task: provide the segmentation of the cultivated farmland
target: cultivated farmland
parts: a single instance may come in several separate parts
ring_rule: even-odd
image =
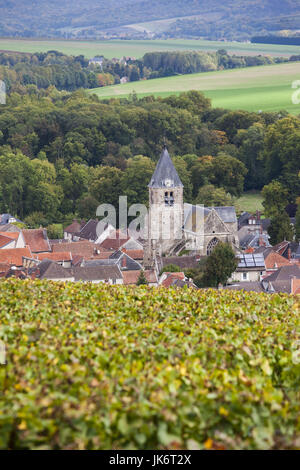
[[[300,105],[292,104],[292,96],[295,91],[292,87],[293,81],[300,79],[300,62],[292,62],[276,65],[264,66],[214,72],[193,74],[176,76],[144,81],[134,82],[91,90],[88,92],[97,94],[100,98],[115,97],[127,97],[135,91],[139,97],[150,95],[161,96],[166,96],[190,90],[198,90],[204,92],[205,96],[211,98],[213,106],[229,109],[243,109],[251,111],[275,111],[286,110],[294,114],[300,114]]]
[[[124,40],[95,41],[45,40],[24,39],[20,40],[12,39],[0,39],[0,50],[6,50],[24,52],[45,52],[49,50],[57,50],[69,55],[78,55],[83,54],[85,57],[90,58],[96,55],[103,55],[108,58],[127,56],[132,56],[138,58],[142,57],[146,52],[184,50],[191,50],[214,51],[221,49],[226,49],[229,53],[243,55],[256,55],[289,56],[295,54],[299,54],[300,48],[296,46],[268,45],[262,44],[254,44],[234,42],[206,41],[198,40],[186,40],[182,39],[174,40],[132,40],[128,41]]]

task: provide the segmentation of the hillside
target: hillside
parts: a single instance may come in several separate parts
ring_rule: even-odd
[[[21,449],[233,449],[293,449],[299,446],[299,337],[299,299],[282,295],[271,296],[227,291],[198,291],[186,289],[138,288],[9,280],[1,282],[0,340],[6,351],[6,364],[0,365],[0,385],[4,393],[0,395],[1,424],[0,431],[0,448]]]
[[[194,30],[194,35],[210,39],[221,37],[237,39],[243,38],[252,34],[283,29],[299,29],[299,17],[295,16],[299,11],[299,1],[286,0],[282,1],[266,0],[262,2],[257,0],[213,0],[208,4],[203,0],[173,0],[170,5],[170,0],[156,0],[149,2],[142,0],[112,0],[108,1],[100,0],[64,0],[60,1],[56,0],[49,2],[45,0],[10,0],[1,6],[0,35],[5,36],[40,37],[102,37],[106,34],[121,37],[137,34],[145,37],[145,30],[151,33],[163,32],[160,28],[144,27],[137,23],[173,19],[167,25],[167,36],[172,37],[181,37]]]
[[[203,92],[207,98],[211,98],[213,107],[217,107],[229,109],[244,109],[250,111],[275,111],[286,110],[293,114],[299,114],[299,105],[292,104],[292,83],[299,75],[299,61],[294,63],[264,66],[241,69],[183,75],[129,83],[125,84],[99,88],[88,91],[102,98],[114,97],[119,98],[128,96],[134,92],[140,97],[151,95],[164,97],[189,90],[198,90]]]
[[[183,51],[188,50],[214,52],[225,47],[229,54],[234,54],[247,56],[258,55],[268,55],[274,57],[286,57],[299,54],[299,47],[286,45],[273,45],[232,42],[211,41],[182,39],[156,40],[104,40],[100,41],[84,40],[64,40],[10,39],[0,39],[0,51],[14,51],[31,53],[40,52],[44,52],[56,50],[68,55],[83,55],[87,58],[91,58],[97,55],[103,55],[109,59],[117,57],[128,56],[140,58],[147,52],[170,51]]]

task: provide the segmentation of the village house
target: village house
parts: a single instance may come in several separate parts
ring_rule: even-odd
[[[11,266],[19,267],[23,267],[23,257],[32,258],[32,253],[29,246],[24,247],[26,248],[1,249],[0,252],[0,263],[7,264]]]
[[[75,219],[74,219],[72,223],[64,229],[64,239],[70,241],[72,241],[75,234],[81,231],[85,224],[84,220],[80,222]]]
[[[166,288],[173,287],[182,287],[186,286],[188,287],[197,288],[197,287],[193,282],[193,280],[186,277],[184,272],[163,272],[159,279],[159,285]]]
[[[80,266],[72,268],[70,271],[74,276],[74,281],[78,282],[104,283],[112,285],[123,284],[123,277],[121,271],[117,265],[110,265],[108,266]]]
[[[300,293],[300,268],[296,265],[289,266],[283,266],[275,272],[269,276],[263,279],[262,284],[265,292],[271,293],[282,292],[290,294],[295,294]]]
[[[4,213],[5,214],[0,214],[0,226],[10,224],[21,223],[23,222],[10,214]],[[0,227],[0,231],[2,228]]]
[[[124,271],[122,272],[124,283],[124,285],[136,285],[138,281],[141,271]],[[149,286],[154,287],[158,285],[158,279],[157,274],[155,270],[144,270],[144,275],[147,281]]]
[[[3,236],[0,232],[0,249],[8,249],[15,248],[15,239],[11,237],[4,235]],[[7,232],[2,232],[5,233]]]
[[[238,261],[238,265],[229,282],[242,282],[249,281],[251,282],[260,281],[264,275],[266,271],[265,262],[264,258],[262,254],[238,254],[237,257]]]
[[[9,248],[24,248],[25,246],[25,242],[22,231],[7,232],[9,231],[0,231],[0,249],[4,248],[8,249]],[[0,228],[1,230],[1,225]]]
[[[51,251],[51,247],[48,238],[46,229],[41,228],[39,229],[30,229],[22,230],[23,238],[24,236],[25,245],[29,247],[32,253],[38,253],[49,252]]]

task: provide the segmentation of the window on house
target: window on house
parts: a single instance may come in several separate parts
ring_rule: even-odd
[[[249,280],[248,279],[248,273],[244,272],[243,274],[242,272],[242,277],[243,281]]]

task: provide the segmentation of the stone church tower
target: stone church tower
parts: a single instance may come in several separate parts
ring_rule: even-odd
[[[150,182],[148,186],[149,190],[149,205],[148,218],[146,226],[147,239],[144,251],[144,267],[154,267],[156,256],[160,256],[166,253],[176,244],[180,242],[183,238],[184,209],[183,198],[183,185],[169,155],[165,145]]]

